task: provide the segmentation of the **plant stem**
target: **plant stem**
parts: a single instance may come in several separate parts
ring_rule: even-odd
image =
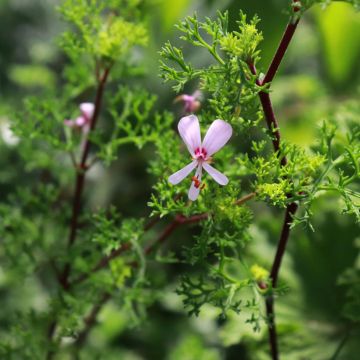
[[[87,161],[91,146],[89,136],[88,135],[85,141],[80,164],[76,167],[77,172],[75,184],[75,188],[73,200],[71,221],[70,222],[70,229],[67,247],[69,250],[75,242],[78,228],[78,223],[81,210],[81,200],[84,188],[85,176],[87,168]],[[103,75],[98,80],[98,85],[95,98],[94,113],[91,121],[89,134],[94,130],[100,113],[104,91],[111,67],[111,65],[104,70]],[[58,278],[59,283],[65,291],[69,291],[69,281],[68,281],[71,270],[71,263],[67,261],[62,272]],[[51,341],[55,332],[57,324],[57,320],[54,318],[49,325],[47,333],[48,340]],[[51,349],[47,354],[47,358],[48,360],[52,359],[54,353]]]
[[[68,241],[68,249],[75,243],[78,227],[78,222],[81,211],[81,200],[84,188],[85,176],[87,168],[87,161],[90,150],[91,143],[88,135],[85,141],[80,163],[77,170],[75,189],[73,200],[72,214],[70,226],[70,231]],[[103,96],[107,80],[111,67],[104,69],[104,73],[99,80],[95,100],[95,104],[94,113],[91,121],[89,134],[95,129],[100,112]],[[68,279],[70,274],[71,268],[70,262],[67,262],[61,275],[58,280],[65,290],[69,287]]]
[[[107,292],[101,296],[101,297],[98,303],[95,304],[92,308],[88,315],[84,320],[85,327],[84,328],[79,334],[74,344],[78,351],[80,347],[82,347],[86,340],[92,327],[95,325],[97,316],[105,303],[111,298],[111,294]]]
[[[154,243],[146,247],[144,250],[145,255],[148,255],[154,251],[156,247],[165,241],[173,232],[178,226],[185,224],[197,223],[199,221],[207,219],[210,215],[207,213],[200,214],[194,215],[190,217],[186,217],[182,215],[177,215],[173,221],[165,228]],[[91,269],[89,273],[84,273],[79,276],[72,281],[68,286],[69,288],[82,282],[89,278],[90,274],[94,273],[108,266],[109,262],[113,259],[121,255],[125,252],[131,249],[132,244],[129,242],[123,244],[117,249],[113,250],[109,255],[105,256]],[[234,204],[237,205],[241,205],[255,197],[257,193],[253,192],[248,194],[237,200]],[[159,221],[159,218],[155,218],[143,227],[146,232]]]
[[[350,326],[341,340],[335,351],[335,352],[331,358],[329,359],[332,360],[336,360],[338,357],[341,351],[350,337],[351,333],[351,328]]]
[[[256,196],[256,192],[251,192],[253,193],[250,193],[237,200],[236,200],[234,204],[237,205],[241,205],[251,199]]]
[[[173,221],[165,228],[159,236],[152,244],[147,246],[144,250],[145,255],[149,255],[171,235],[176,228],[184,224],[196,223],[206,219],[211,215],[204,213],[203,214],[199,214],[188,217],[181,215],[177,215]],[[89,273],[85,273],[73,281],[70,286],[76,285],[88,279],[91,273],[95,272],[107,266],[111,260],[120,255],[131,248],[131,243],[124,243],[119,249],[115,250],[109,255],[101,259],[97,265]],[[88,334],[96,321],[96,317],[104,304],[110,299],[111,295],[107,294],[103,295],[107,299],[100,304],[95,304],[89,315],[84,321],[85,327],[80,334],[76,344],[77,347],[81,347],[86,340]],[[252,192],[237,200],[234,204],[237,205],[241,205],[255,197],[257,193]],[[156,218],[148,224],[144,226],[144,230],[146,231],[152,227],[160,218]],[[138,266],[138,262],[134,261],[130,264],[134,267]]]
[[[173,232],[178,226],[185,224],[195,223],[207,218],[208,218],[208,214],[199,214],[188,218],[181,215],[177,215],[173,221],[163,230],[159,236],[151,245],[147,246],[144,250],[144,254],[148,255],[152,253],[158,245],[162,244]],[[96,272],[107,267],[110,261],[124,253],[126,251],[132,249],[132,244],[128,242],[121,245],[118,249],[114,250],[108,255],[104,257],[91,269],[89,273],[85,273],[81,275],[69,284],[69,287],[79,284],[88,279],[91,274]],[[136,265],[136,262],[132,262],[131,265]]]
[[[289,238],[291,225],[293,220],[293,217],[297,210],[298,206],[296,203],[290,203],[286,209],[283,225],[274,260],[271,271],[270,276],[272,284],[272,288],[276,288],[278,279],[279,272],[283,256],[284,255]],[[266,310],[268,318],[269,334],[269,339],[272,357],[273,360],[278,360],[279,356],[277,336],[275,320],[274,301],[274,297],[272,294],[266,298]]]
[[[271,82],[275,76],[283,58],[292,39],[296,29],[299,22],[299,18],[294,21],[290,21],[287,26],[285,30],[276,52],[274,56],[266,74],[262,82],[263,85]]]
[[[144,249],[144,254],[149,255],[160,245],[181,225],[196,223],[205,220],[210,216],[207,212],[202,214],[199,214],[188,217],[181,215],[177,215],[173,221],[164,229],[155,241]],[[93,273],[106,267],[112,259],[120,255],[131,248],[131,243],[124,243],[121,247],[114,251],[109,255],[101,259],[97,265],[93,267],[90,273],[85,273],[73,281],[70,286],[76,285],[84,281]],[[107,294],[104,294],[104,298],[106,295],[106,300],[102,301],[100,305],[96,303],[87,318],[84,320],[85,326],[84,330],[80,334],[78,339],[76,342],[76,347],[81,347],[92,327],[95,323],[96,317],[102,306],[107,302],[111,295]],[[256,192],[254,192],[244,196],[235,202],[236,205],[241,205],[256,196]],[[153,223],[151,222],[143,228],[145,231],[152,227]],[[138,266],[138,262],[134,261],[130,263],[133,267]]]
[[[285,252],[287,244],[289,238],[291,225],[293,221],[293,217],[297,211],[298,205],[295,203],[291,203],[287,206],[286,210],[282,229],[275,256],[271,271],[270,276],[272,280],[272,285],[274,289],[277,285],[278,276],[283,256]]]
[[[287,206],[282,229],[270,275],[273,289],[277,286],[278,276],[283,256],[285,252],[289,237],[291,225],[298,206],[294,201]],[[269,88],[271,82],[274,78],[283,59],[300,20],[294,16],[290,21],[287,26],[267,72],[263,80],[256,79],[257,85],[262,86],[269,84]],[[269,92],[261,90],[259,93],[259,97],[263,110],[268,129],[273,134],[272,141],[274,150],[280,157],[280,162],[281,166],[285,166],[287,162],[286,156],[281,156],[280,152],[281,136],[278,124],[272,105]],[[272,360],[279,360],[279,355],[278,344],[275,320],[274,301],[274,297],[271,293],[266,299],[266,310],[268,319],[269,339]],[[250,61],[248,64],[250,70],[253,75],[257,76],[257,72],[254,63]],[[294,7],[293,8],[294,14],[301,9]]]

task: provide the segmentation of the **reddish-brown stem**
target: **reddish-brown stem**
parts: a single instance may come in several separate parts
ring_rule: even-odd
[[[155,250],[157,246],[164,242],[172,233],[177,227],[184,224],[188,224],[195,223],[208,218],[210,214],[206,213],[195,215],[190,217],[186,217],[182,215],[177,215],[173,221],[166,227],[155,241],[144,249],[144,253],[147,255],[151,253]],[[122,244],[118,249],[113,250],[110,254],[104,257],[91,269],[89,273],[85,273],[81,275],[72,281],[69,287],[71,287],[80,283],[89,278],[90,274],[94,273],[108,266],[109,262],[113,259],[121,255],[126,251],[131,249],[132,245],[130,242]],[[237,200],[234,204],[237,205],[241,205],[255,197],[257,193],[253,192],[248,194]],[[145,231],[149,230],[160,219],[156,218],[151,222],[144,226]]]
[[[78,221],[81,210],[81,200],[83,192],[85,179],[85,175],[87,168],[87,161],[91,145],[89,137],[87,137],[85,141],[80,164],[78,165],[74,195],[73,200],[72,214],[70,226],[70,230],[68,242],[68,249],[72,246],[76,239],[78,227]],[[100,113],[103,95],[108,76],[110,71],[110,66],[104,70],[103,76],[99,80],[99,81],[94,104],[95,104],[94,111],[90,126],[90,133],[94,130]],[[68,279],[70,274],[71,268],[70,262],[67,262],[62,273],[59,278],[59,282],[65,290],[69,287]]]
[[[83,192],[85,179],[85,175],[87,168],[87,161],[90,150],[91,144],[89,137],[87,137],[85,141],[80,163],[76,168],[77,172],[76,177],[75,186],[72,209],[72,214],[70,224],[70,229],[67,247],[69,248],[75,243],[78,227],[78,223],[81,210],[81,200]],[[106,84],[111,67],[109,66],[104,71],[103,75],[98,81],[98,85],[95,98],[94,107],[94,113],[90,125],[90,132],[94,130],[100,113],[103,96]],[[69,288],[69,277],[71,270],[71,264],[68,260],[64,266],[62,273],[58,276],[58,280],[63,289],[67,291]],[[51,341],[56,328],[56,320],[53,320],[48,327],[48,339]],[[47,355],[47,359],[51,359],[54,355],[52,351],[49,351]]]
[[[282,229],[275,256],[270,275],[272,282],[272,286],[274,289],[277,285],[278,276],[283,256],[285,252],[291,229],[291,225],[293,221],[293,217],[297,211],[298,205],[295,203],[291,203],[287,206],[286,210]]]
[[[268,128],[272,135],[272,140],[274,151],[279,154],[280,148],[281,136],[278,123],[273,109],[269,93],[263,91],[259,91],[259,97],[263,110]],[[254,64],[250,61],[249,66],[251,73],[255,76],[257,76],[257,72]],[[287,161],[286,157],[282,157],[280,161],[282,165],[286,165]],[[257,78],[256,83],[259,85],[263,85]]]
[[[176,216],[174,220],[163,230],[159,236],[151,245],[147,246],[144,250],[145,255],[148,255],[154,251],[156,247],[165,241],[179,225],[186,224],[195,223],[207,218],[208,218],[208,214],[199,214],[188,218],[181,215]],[[81,275],[72,282],[69,286],[73,286],[83,282],[84,280],[88,279],[90,275],[98,271],[107,267],[111,260],[119,256],[126,251],[132,249],[132,244],[129,242],[121,245],[118,249],[114,250],[108,255],[104,257],[91,269],[89,273],[85,273]],[[130,264],[135,264],[135,261]]]
[[[95,100],[95,106],[93,118],[91,122],[90,128],[90,132],[91,132],[95,129],[100,112],[104,92],[106,83],[111,69],[111,65],[105,69],[103,74],[99,81],[98,87]],[[91,142],[88,136],[85,143],[80,165],[81,169],[87,168],[86,167],[87,160],[91,146]]]
[[[149,230],[157,224],[160,220],[161,219],[160,216],[157,216],[153,218],[144,226],[144,230],[147,231]]]
[[[208,218],[208,214],[199,214],[188,218],[181,215],[176,216],[174,220],[166,227],[154,243],[144,249],[144,254],[149,255],[154,251],[158,245],[162,244],[172,233],[179,225],[186,224],[195,223]],[[105,293],[97,304],[95,304],[89,314],[84,320],[85,325],[83,330],[79,335],[75,343],[77,349],[81,348],[85,341],[91,329],[96,324],[96,318],[102,307],[111,297],[111,294]],[[126,243],[121,247],[105,258],[104,258],[93,268],[92,272],[99,270],[102,268],[107,266],[110,260],[118,256],[123,252],[131,248],[131,243]],[[73,282],[73,284],[81,282],[88,278],[89,274],[85,274]],[[135,267],[139,264],[135,261],[130,264]]]
[[[283,225],[274,260],[270,276],[273,288],[277,287],[277,281],[283,256],[285,252],[289,237],[291,225],[298,206],[296,203],[290,203],[286,209]],[[288,24],[275,54],[267,72],[263,80],[256,78],[256,85],[263,86],[269,84],[273,80],[289,46],[299,22],[299,18],[292,18]],[[278,124],[272,105],[268,90],[259,92],[259,97],[263,110],[269,131],[272,133],[272,140],[274,151],[280,156],[280,164],[284,167],[287,163],[287,156],[281,156],[280,152],[281,136]],[[279,360],[279,354],[276,327],[275,322],[274,297],[271,293],[266,300],[266,310],[268,319],[269,339],[272,360]],[[257,72],[253,62],[249,62],[249,67],[252,74],[257,77]],[[293,8],[294,14],[300,10],[297,6]]]
[[[292,39],[300,19],[298,19],[289,22],[285,30],[276,52],[274,56],[266,74],[261,84],[266,84],[271,82],[275,76],[283,58]]]
[[[57,322],[54,318],[49,325],[48,327],[47,334],[48,339],[52,340],[51,339],[53,338],[55,331]],[[54,353],[53,349],[50,348],[47,353],[46,356],[46,360],[51,360],[54,354]],[[49,345],[51,346],[52,344],[50,343]]]
[[[102,258],[90,271],[90,273],[84,273],[78,277],[73,280],[69,285],[69,287],[73,287],[73,286],[83,282],[85,280],[89,278],[90,274],[94,273],[104,268],[109,264],[111,260],[119,256],[126,251],[130,249],[131,249],[132,245],[131,243],[123,243],[119,248],[114,250],[108,255]]]
[[[186,224],[196,223],[206,219],[210,216],[207,212],[202,214],[194,215],[190,217],[186,217],[182,215],[177,215],[173,221],[166,227],[155,241],[144,249],[145,255],[149,255],[171,235],[175,229],[181,225]],[[100,260],[98,264],[92,269],[90,273],[87,273],[80,276],[71,283],[71,286],[81,283],[89,277],[91,273],[98,271],[107,266],[111,260],[120,255],[125,251],[131,249],[131,243],[124,243],[119,249],[115,250],[109,255]],[[95,323],[96,317],[102,306],[111,296],[106,295],[106,299],[101,305],[95,304],[87,319],[93,319],[89,321],[85,319],[85,327],[83,331],[80,335],[76,343],[77,347],[81,347],[85,340],[91,328]],[[253,192],[244,196],[236,201],[234,204],[241,205],[255,197],[257,193]],[[152,227],[155,223],[151,222],[144,226],[145,231]],[[134,267],[138,266],[138,262],[134,261],[129,264]],[[159,220],[155,218],[156,222]]]
[[[279,273],[283,256],[284,255],[289,238],[291,227],[293,221],[293,217],[297,211],[298,205],[295,203],[291,203],[287,206],[286,210],[282,229],[275,256],[270,275],[271,280],[273,288],[276,288]],[[279,355],[277,338],[277,334],[275,324],[274,297],[272,294],[266,298],[266,310],[268,318],[269,328],[269,341],[273,360],[279,360]]]
[[[236,200],[234,204],[237,205],[241,205],[250,200],[256,196],[256,192],[251,192],[253,193],[250,193],[237,200]]]
[[[166,240],[178,226],[185,224],[197,223],[208,218],[209,214],[205,213],[204,214],[194,215],[190,217],[186,217],[182,215],[177,215],[173,221],[173,222],[168,225],[160,235],[154,243],[145,248],[144,253],[147,255],[151,254],[154,250]]]
[[[97,316],[100,311],[105,303],[111,298],[111,294],[106,292],[101,297],[98,303],[95,304],[92,308],[87,316],[85,317],[84,322],[84,328],[79,334],[74,344],[77,349],[79,349],[82,347],[86,340],[92,327],[95,325]]]

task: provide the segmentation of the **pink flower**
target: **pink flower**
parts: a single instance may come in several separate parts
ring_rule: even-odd
[[[200,103],[201,97],[201,92],[197,90],[191,95],[186,94],[180,95],[175,98],[175,103],[181,101],[184,103],[184,109],[185,113],[193,113],[199,110],[201,106],[201,101]]]
[[[89,131],[91,122],[94,112],[95,107],[93,103],[81,103],[79,107],[82,115],[73,120],[64,120],[64,124],[72,128],[76,128],[80,129],[84,132],[82,133],[86,133]]]
[[[202,143],[198,118],[194,115],[190,115],[182,118],[179,122],[178,127],[179,133],[187,147],[193,159],[193,161],[189,164],[169,177],[169,182],[174,185],[178,184],[196,168],[195,176],[192,178],[192,182],[188,194],[189,199],[193,201],[197,199],[200,191],[203,187],[201,186],[202,169],[204,169],[215,181],[221,185],[226,185],[229,181],[227,177],[214,168],[209,164],[212,160],[211,156],[222,148],[228,141],[232,135],[232,129],[231,125],[222,120],[216,119],[210,126]]]

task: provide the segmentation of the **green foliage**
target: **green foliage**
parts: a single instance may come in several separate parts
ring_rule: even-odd
[[[177,292],[184,297],[184,305],[191,314],[198,315],[202,306],[209,303],[220,309],[223,316],[231,309],[237,312],[242,311],[242,288],[251,288],[258,296],[249,300],[253,311],[248,319],[258,330],[262,303],[257,300],[264,295],[251,274],[243,269],[237,269],[235,278],[228,275],[225,269],[233,266],[234,258],[239,258],[239,249],[243,248],[250,239],[246,230],[253,219],[244,206],[233,206],[240,193],[230,186],[220,190],[207,183],[198,200],[190,205],[183,201],[189,182],[177,185],[175,190],[163,180],[154,186],[157,193],[149,204],[153,209],[153,214],[163,216],[180,213],[191,216],[201,213],[208,213],[211,219],[203,224],[201,235],[197,237],[195,243],[185,249],[186,261],[193,266],[201,266],[201,275],[197,277],[185,276]],[[337,137],[336,151],[340,158],[334,157],[335,150],[332,143],[336,131],[331,121],[325,123],[319,135],[319,145],[309,150],[283,141],[279,153],[269,153],[269,143],[273,134],[268,133],[257,141],[252,141],[251,152],[240,155],[228,145],[219,156],[225,172],[246,181],[250,180],[250,189],[256,193],[257,200],[264,201],[274,206],[284,207],[295,201],[303,205],[303,215],[296,217],[293,224],[306,223],[311,226],[311,203],[325,191],[338,191],[345,203],[345,212],[353,214],[358,218],[357,192],[350,185],[358,180],[359,157],[358,152],[359,137],[356,124],[344,130],[347,136]],[[215,63],[199,70],[185,60],[182,50],[167,43],[160,53],[164,60],[173,63],[175,67],[161,61],[162,78],[175,82],[174,91],[179,92],[189,82],[198,79],[199,87],[206,92],[207,97],[200,115],[201,124],[206,124],[218,116],[230,122],[236,130],[242,132],[250,126],[257,126],[262,115],[258,115],[255,97],[262,88],[257,85],[248,68],[249,63],[256,63],[260,56],[258,45],[263,38],[256,28],[258,21],[256,17],[248,23],[244,14],[240,13],[239,31],[229,32],[227,28],[228,16],[221,13],[215,22],[207,18],[204,22],[199,22],[196,16],[188,18],[176,27],[184,34],[181,38],[194,46],[205,49],[212,57]],[[156,143],[160,157],[160,162],[153,162],[151,172],[158,176],[168,174],[185,165],[178,156],[176,141],[166,135]],[[268,291],[283,292],[286,286],[274,290],[266,279]],[[287,160],[286,165],[282,166],[279,160],[285,156]],[[337,168],[341,163],[350,169]],[[353,108],[350,113],[356,114]],[[244,113],[245,120],[240,117]]]
[[[110,140],[106,141],[101,133],[94,136],[93,140],[99,147],[98,157],[103,160],[105,164],[109,164],[117,158],[118,148],[122,145],[132,143],[136,145],[139,149],[143,148],[145,144],[154,142],[169,126],[172,121],[172,117],[168,114],[160,114],[154,111],[154,105],[156,101],[156,97],[141,89],[132,90],[128,87],[119,87],[110,104],[110,111],[114,126],[111,130],[111,135]],[[152,119],[151,124],[149,119]]]
[[[204,53],[206,65],[188,61],[186,50],[166,42],[161,52],[161,77],[171,83],[176,93],[195,83],[204,96],[198,116],[204,134],[208,125],[216,118],[221,118],[232,124],[234,137],[214,158],[215,166],[229,177],[230,183],[222,188],[205,174],[200,195],[196,202],[189,201],[186,194],[192,181],[190,176],[175,187],[168,182],[168,176],[190,162],[189,154],[174,130],[174,115],[159,108],[158,97],[141,85],[133,86],[144,59],[138,48],[147,45],[149,34],[143,19],[143,0],[64,0],[58,10],[69,25],[59,41],[68,59],[61,79],[52,79],[47,72],[38,87],[50,83],[47,94],[26,98],[22,111],[8,111],[13,131],[20,138],[16,150],[19,172],[13,185],[14,173],[4,177],[0,184],[11,190],[0,204],[0,261],[0,293],[12,316],[1,315],[0,354],[3,358],[35,359],[49,357],[53,352],[60,358],[102,357],[104,348],[109,359],[119,357],[115,344],[121,335],[131,340],[129,328],[137,325],[136,338],[152,330],[146,320],[149,306],[154,319],[165,296],[179,296],[184,304],[172,306],[177,317],[181,312],[198,317],[212,315],[212,321],[225,334],[224,347],[241,341],[253,358],[267,356],[262,346],[263,328],[271,320],[266,316],[265,301],[270,296],[282,297],[278,307],[291,304],[291,311],[280,313],[279,337],[302,335],[306,342],[302,349],[313,342],[299,322],[305,302],[300,304],[301,282],[292,272],[297,265],[284,258],[285,273],[275,289],[271,284],[269,254],[275,253],[274,244],[281,223],[274,219],[282,209],[296,201],[300,209],[291,225],[305,224],[312,227],[313,213],[322,197],[334,198],[341,203],[340,213],[350,215],[360,223],[359,193],[360,153],[359,103],[354,101],[328,105],[315,145],[304,147],[282,140],[279,151],[272,150],[273,130],[264,130],[264,115],[258,99],[259,92],[269,92],[270,88],[259,84],[248,65],[259,65],[262,34],[258,28],[259,17],[249,19],[241,11],[234,31],[230,25],[228,12],[218,13],[217,18],[200,21],[196,14],[177,24],[182,40],[199,54]],[[193,329],[175,338],[177,329],[173,326],[170,358],[220,359],[220,352],[205,347],[203,340]],[[345,288],[344,318],[355,327],[359,320],[359,273],[358,260],[339,277],[338,283]],[[123,158],[136,152],[139,162],[150,161],[147,169],[153,186],[151,196],[144,190],[152,217],[148,223],[145,207],[131,191],[132,183],[145,174],[136,172],[130,177],[132,159],[126,163]],[[79,115],[79,103],[93,100],[97,108],[91,120],[96,127],[86,131],[64,125],[64,119],[76,119]],[[82,344],[98,321],[107,336]],[[12,75],[14,81],[27,85],[26,68],[14,68]],[[158,253],[158,248],[176,229],[178,241]],[[327,95],[314,85],[312,95],[322,100]],[[306,9],[318,1],[304,1],[298,16]],[[311,346],[298,352],[314,359]],[[156,334],[149,334],[149,343],[159,344]],[[119,185],[120,193],[108,191],[114,186],[113,177]],[[122,202],[125,193],[133,206],[128,208]],[[99,192],[107,193],[99,207]],[[161,358],[166,355],[153,352],[150,356]],[[287,291],[294,286],[295,298]],[[107,313],[101,310],[108,302]],[[236,324],[236,330],[225,330]]]
[[[257,50],[260,42],[263,40],[262,34],[257,30],[257,25],[260,20],[256,15],[248,24],[246,16],[244,13],[240,12],[240,19],[237,23],[239,27],[239,32],[235,32],[226,34],[220,41],[221,49],[230,54],[230,56],[234,56],[241,59],[245,61],[253,61],[253,59],[257,59],[259,56],[259,51]]]
[[[326,160],[323,165],[321,172],[310,188],[304,201],[305,216],[297,221],[303,221],[307,223],[311,214],[311,206],[313,201],[321,194],[325,192],[330,193],[337,193],[341,197],[343,204],[342,213],[354,216],[356,221],[359,222],[359,214],[360,204],[359,202],[360,194],[358,190],[360,175],[359,169],[360,153],[359,141],[360,137],[358,114],[356,115],[357,104],[351,102],[342,107],[338,111],[328,123],[324,122],[320,131],[321,139],[318,148],[321,154]],[[343,121],[341,130],[339,129],[334,120],[339,117],[343,117]]]
[[[143,25],[130,22],[120,17],[114,17],[118,8],[124,8],[126,14],[126,1],[103,1],[91,0],[87,1],[77,0],[66,0],[59,9],[65,20],[74,25],[76,32],[69,31],[64,34],[62,40],[62,46],[69,56],[73,58],[76,52],[78,57],[81,53],[88,53],[96,58],[103,59],[111,63],[126,55],[134,45],[146,45],[147,41],[147,36],[146,31]],[[131,2],[127,7],[136,8],[139,2]]]
[[[244,14],[240,12],[239,31],[229,32],[228,27],[228,12],[218,14],[218,19],[214,21],[208,18],[204,22],[200,22],[196,15],[187,18],[176,26],[182,34],[181,39],[195,46],[206,50],[211,56],[214,63],[205,68],[196,68],[190,63],[185,60],[182,50],[167,42],[160,53],[163,59],[160,67],[162,76],[165,81],[175,82],[173,89],[177,92],[181,91],[186,83],[192,80],[197,80],[200,89],[204,90],[208,96],[207,108],[204,116],[208,124],[210,115],[225,119],[237,128],[252,127],[258,124],[262,116],[255,100],[260,89],[255,82],[255,78],[251,74],[247,65],[249,61],[256,63],[259,57],[258,45],[263,37],[256,27],[258,21],[257,16],[248,22]],[[175,63],[177,67],[172,67],[170,63]],[[206,41],[209,36],[211,41]]]

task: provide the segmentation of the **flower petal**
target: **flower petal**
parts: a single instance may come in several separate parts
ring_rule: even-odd
[[[171,175],[168,179],[168,180],[171,184],[175,185],[181,182],[185,177],[189,175],[189,174],[197,165],[198,161],[196,160],[195,160],[189,164],[175,173]]]
[[[200,186],[196,187],[195,188],[195,183],[196,182],[192,181],[188,194],[189,199],[193,201],[195,201],[197,198],[199,194],[200,190]],[[195,175],[198,179],[200,181],[201,181],[202,173],[202,164],[200,163],[197,168]]]
[[[84,116],[80,116],[78,117],[77,117],[75,121],[75,125],[79,127],[83,127],[87,122],[87,118]]]
[[[208,174],[219,184],[225,186],[223,185],[227,185],[229,181],[227,177],[223,174],[207,163],[205,161],[203,164],[203,167]]]
[[[81,103],[80,106],[80,110],[83,115],[87,120],[91,120],[93,116],[95,107],[93,103]]]
[[[195,150],[201,147],[201,139],[200,128],[198,119],[195,115],[192,115],[181,118],[178,125],[178,129],[179,133],[187,147],[191,155],[194,156]]]
[[[202,146],[202,148],[206,150],[208,156],[210,156],[221,149],[228,141],[232,135],[232,129],[231,125],[222,120],[216,119],[210,126],[205,136]]]

